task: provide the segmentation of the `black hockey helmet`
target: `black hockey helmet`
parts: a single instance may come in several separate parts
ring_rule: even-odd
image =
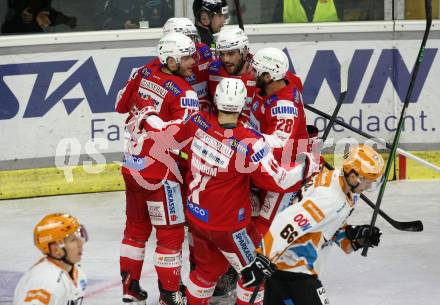
[[[226,15],[226,19],[227,18],[228,12],[228,6],[226,0],[194,0],[193,5],[193,12],[196,19],[197,20],[199,20],[203,11],[207,12],[209,15],[218,14]]]

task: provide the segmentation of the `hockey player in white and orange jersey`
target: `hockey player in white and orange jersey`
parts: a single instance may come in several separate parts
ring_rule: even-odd
[[[302,200],[286,209],[276,216],[269,230],[264,237],[255,260],[243,269],[242,274],[244,286],[248,287],[258,285],[266,278],[264,304],[279,304],[316,305],[329,304],[325,294],[325,290],[318,278],[321,250],[332,243],[337,243],[347,254],[364,246],[366,237],[370,235],[370,225],[355,226],[347,225],[346,221],[357,204],[359,194],[366,190],[371,189],[373,184],[379,184],[384,170],[384,162],[381,156],[371,147],[364,145],[354,146],[344,157],[343,164],[343,170],[321,172],[315,179],[313,188],[305,194]],[[374,227],[368,244],[372,247],[379,244],[381,234],[379,229]]]
[[[80,224],[76,218],[67,214],[58,213],[46,215],[35,227],[34,232],[34,240],[36,247],[45,255],[32,268],[27,271],[19,281],[15,289],[13,305],[80,305],[84,296],[87,280],[85,275],[78,263],[80,262],[83,250],[83,245],[87,240],[87,234],[84,227]]]

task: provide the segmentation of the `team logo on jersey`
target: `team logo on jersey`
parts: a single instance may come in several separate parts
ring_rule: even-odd
[[[246,232],[246,229],[242,229],[239,231],[232,233],[233,239],[242,256],[245,260],[246,261],[246,265],[252,262],[254,258],[253,254],[255,250],[255,248],[251,240]]]
[[[248,155],[249,151],[248,147],[240,141],[234,137],[232,137],[228,139],[228,144],[230,148],[239,153],[246,155]]]
[[[181,97],[180,102],[182,108],[192,109],[195,110],[199,110],[199,100],[196,98]]]
[[[169,80],[168,81],[164,83],[164,87],[175,96],[181,95],[182,91],[173,81]]]
[[[273,107],[271,110],[271,114],[272,116],[283,117],[290,117],[295,116],[293,117],[298,117],[298,112],[297,107],[296,107],[292,105],[278,105],[280,106]]]
[[[251,160],[255,163],[259,163],[263,158],[269,154],[270,150],[270,149],[269,145],[265,144],[263,148],[256,152],[252,155],[251,156]]]
[[[206,131],[211,127],[211,125],[207,123],[203,117],[199,114],[198,114],[194,116],[193,116],[191,120],[198,126],[203,130]]]
[[[207,210],[203,208],[199,205],[192,202],[188,200],[187,203],[187,207],[190,213],[195,217],[200,220],[204,222],[208,222],[209,218],[209,215],[208,210]]]
[[[151,69],[147,68],[143,68],[141,72],[143,78],[148,78],[151,74],[152,70],[151,72]]]

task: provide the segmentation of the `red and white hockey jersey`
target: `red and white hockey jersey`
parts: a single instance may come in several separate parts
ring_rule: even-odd
[[[297,76],[290,72],[288,72],[285,79],[288,83],[287,86],[269,96],[260,96],[261,91],[257,91],[254,99],[250,116],[250,123],[253,127],[261,132],[274,150],[274,157],[282,164],[288,164],[292,161],[295,161],[296,155],[301,152],[307,151],[308,139],[307,126],[303,103],[301,95],[302,87],[301,81]]]
[[[230,129],[223,128],[219,125],[216,115],[201,111],[191,117],[175,136],[179,142],[190,138],[189,149],[190,172],[187,178],[187,184],[189,188],[186,215],[189,220],[200,227],[212,230],[233,230],[244,227],[249,223],[251,215],[251,207],[249,195],[251,181],[260,188],[281,192],[287,191],[303,181],[304,165],[299,165],[288,171],[280,166],[273,157],[271,149],[262,136],[253,129],[240,123],[237,127]]]
[[[14,295],[13,305],[80,305],[84,296],[87,280],[85,274],[78,265],[74,265],[72,274],[74,278],[63,268],[49,258],[44,257],[31,268],[27,271],[19,281],[16,287]]]
[[[189,118],[191,114],[199,110],[199,101],[196,93],[188,83],[183,78],[162,72],[161,66],[151,65],[146,65],[138,70],[128,82],[126,86],[119,92],[116,104],[116,111],[120,113],[125,113],[131,110],[137,94],[144,99],[151,97],[155,104],[161,119],[168,124],[178,124]],[[163,137],[158,134],[150,134],[148,137],[137,128],[136,118],[130,114],[126,122],[130,133],[127,136],[129,140],[124,157],[122,172],[128,174],[133,170],[139,172],[143,178],[158,179],[166,179],[176,181],[176,174],[178,170],[174,168],[174,163],[170,160],[176,157],[170,154],[166,146],[169,146],[171,139]]]
[[[255,92],[256,87],[256,83],[254,74],[251,68],[241,75],[232,75],[228,73],[220,59],[217,59],[210,64],[208,69],[209,77],[208,87],[211,97],[215,97],[215,91],[218,83],[224,78],[238,78],[242,80],[246,86],[247,92],[246,104],[244,106],[242,112],[247,116],[249,116],[251,107]],[[250,66],[249,61],[244,64]]]
[[[322,172],[315,178],[314,187],[306,192],[302,200],[292,205],[276,216],[269,230],[265,235],[258,250],[276,264],[279,269],[284,271],[311,274],[319,274],[320,257],[324,247],[335,242],[347,253],[352,251],[349,241],[346,237],[344,227],[347,219],[355,207],[358,200],[358,195],[344,193],[345,181],[340,170]]]

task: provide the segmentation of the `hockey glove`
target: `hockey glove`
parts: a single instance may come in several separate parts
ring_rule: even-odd
[[[148,97],[145,99],[136,94],[135,101],[135,102],[130,112],[135,116],[141,116],[141,119],[149,115],[155,114],[155,116],[158,112],[156,108],[155,104],[151,97]]]
[[[246,266],[244,268],[241,273],[244,288],[253,287],[258,285],[262,283],[265,279],[270,277],[277,269],[275,265],[268,258],[261,254],[257,254],[257,255],[253,262]]]
[[[320,167],[320,159],[316,159],[315,154],[314,154],[306,152],[298,154],[297,159],[298,160],[304,159],[304,169],[303,180],[307,180],[312,177],[319,173]]]
[[[355,226],[347,225],[345,230],[347,238],[351,243],[351,245],[354,251],[358,250],[360,248],[364,247],[366,240],[370,233],[370,225],[361,225]],[[380,228],[374,227],[369,242],[369,247],[374,247],[379,245],[381,233]]]

